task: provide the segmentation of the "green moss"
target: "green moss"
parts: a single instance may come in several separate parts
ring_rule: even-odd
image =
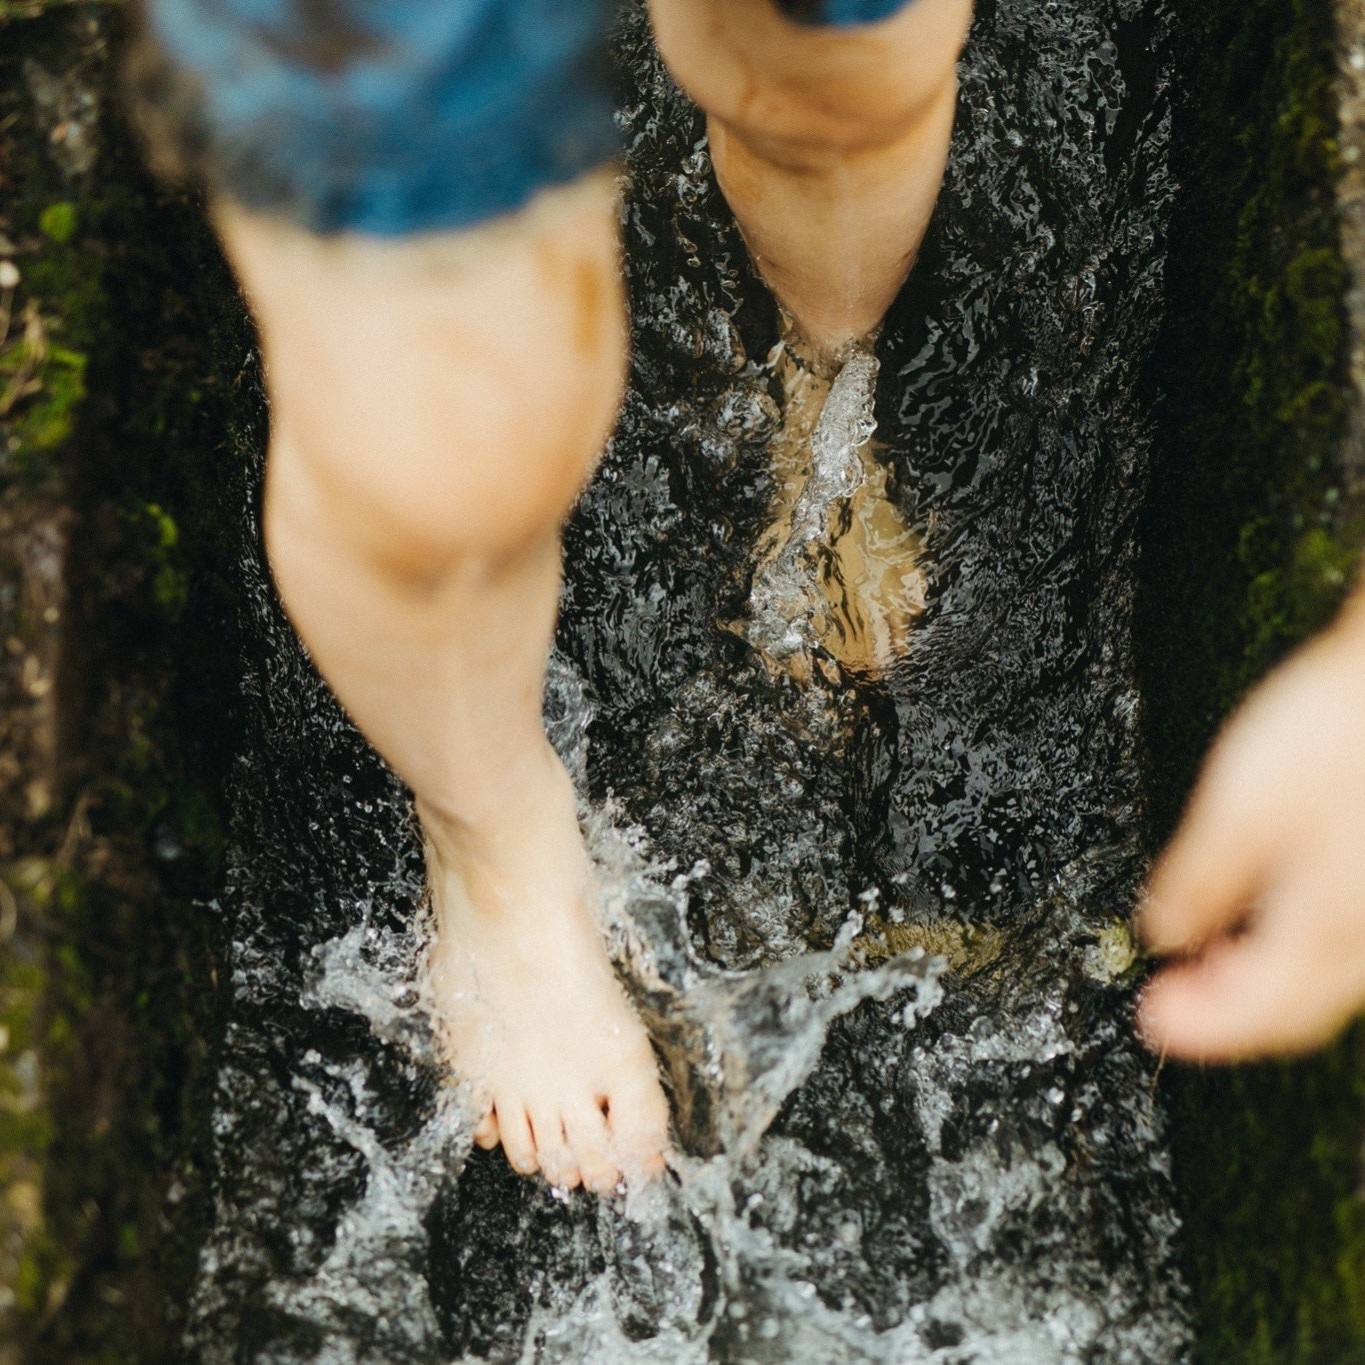
[[[176,621],[185,608],[189,593],[189,584],[176,551],[179,544],[179,529],[173,517],[158,504],[149,502],[143,510],[151,526],[153,540],[150,549],[150,560],[152,569],[151,590],[153,600],[169,621]]]
[[[47,453],[57,448],[72,434],[79,405],[86,395],[85,378],[86,357],[59,346],[50,346],[37,372],[36,382],[41,385],[37,396],[27,407],[15,429],[20,441],[20,451]]]
[[[174,518],[157,503],[147,503],[144,511],[154,525],[157,544],[160,550],[167,551],[175,548],[179,540],[179,531]]]
[[[39,254],[24,259],[21,285],[12,303],[8,336],[0,336],[0,420],[5,420],[5,450],[10,466],[33,484],[43,484],[55,476],[54,456],[75,431],[87,392],[88,349],[98,343],[105,306],[101,264],[72,243],[79,217],[76,206],[66,200],[27,210],[32,222],[49,246]]]
[[[70,202],[60,201],[45,207],[39,215],[38,226],[43,235],[56,244],[67,244],[75,234],[79,222],[76,206]]]
[[[56,7],[78,3],[78,0],[0,0],[0,27],[15,21],[37,18],[45,11]]]
[[[54,951],[39,958],[9,961],[0,970],[0,997],[5,1003],[0,1019],[9,1046],[0,1051],[0,1177],[0,1187],[37,1191],[43,1164],[60,1141],[60,1128],[41,1091],[35,1090],[32,1059],[41,1057],[46,1071],[69,1063],[80,1047],[81,1022],[89,1010],[91,994],[88,966],[69,943],[60,943]],[[27,1209],[21,1250],[10,1287],[20,1311],[32,1318],[42,1318],[64,1299],[76,1262],[69,1246],[46,1220],[34,1220],[35,1209]],[[70,914],[82,908],[82,888],[67,868],[31,861],[24,864],[9,891],[36,908],[40,903],[54,914]]]
[[[14,1289],[17,1301],[23,1311],[36,1316],[47,1312],[54,1299],[54,1289],[70,1279],[71,1264],[49,1236],[41,1234],[32,1238],[21,1259]]]
[[[0,221],[20,273],[8,336],[0,338],[0,395],[22,369],[24,390],[0,415],[0,506],[19,530],[59,509],[67,536],[58,697],[74,781],[35,816],[22,805],[23,785],[0,780],[0,875],[19,910],[20,931],[0,952],[0,1193],[0,1252],[0,1286],[23,1289],[13,1324],[0,1303],[0,1357],[12,1327],[24,1362],[78,1365],[173,1358],[206,1204],[207,1128],[215,991],[204,903],[217,894],[222,818],[218,781],[231,746],[233,635],[225,600],[259,418],[254,371],[243,374],[252,332],[198,204],[153,185],[140,164],[111,85],[124,38],[117,8],[18,6],[0,0]],[[52,158],[50,134],[20,72],[28,57],[69,83],[88,88],[101,109],[99,158],[92,173],[72,176]],[[5,546],[0,539],[0,639],[38,647]],[[14,1231],[24,1252],[9,1263]]]

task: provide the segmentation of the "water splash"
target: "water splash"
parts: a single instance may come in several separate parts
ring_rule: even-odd
[[[909,1028],[941,999],[938,979],[947,963],[916,948],[870,969],[856,961],[854,945],[862,925],[862,916],[852,914],[829,952],[805,954],[747,972],[725,971],[703,961],[692,946],[686,925],[684,888],[705,871],[675,880],[667,895],[642,865],[624,877],[620,849],[638,856],[638,841],[617,835],[604,907],[614,954],[632,997],[660,1051],[670,1083],[676,1127],[688,1152],[744,1158],[754,1152],[786,1100],[815,1069],[830,1025],[865,1002],[899,997],[902,1022]],[[594,842],[600,857],[606,842],[600,822]]]
[[[775,543],[763,553],[755,572],[743,634],[758,650],[776,660],[809,659],[822,646],[824,633],[817,624],[821,611],[815,600],[834,539],[834,520],[838,504],[846,504],[868,481],[862,450],[875,433],[874,399],[880,364],[871,350],[854,349],[838,370],[824,396],[816,425],[809,438],[809,460],[800,492],[778,528],[769,536]],[[788,389],[788,422],[798,443],[803,440],[801,405],[790,385]]]
[[[848,356],[835,377],[812,439],[813,466],[811,478],[799,503],[796,520],[797,536],[805,544],[826,533],[827,511],[834,499],[851,497],[866,480],[858,452],[876,432],[874,400],[880,364],[873,351],[857,348]]]

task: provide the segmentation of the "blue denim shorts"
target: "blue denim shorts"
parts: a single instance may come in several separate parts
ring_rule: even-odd
[[[148,0],[149,35],[194,102],[217,187],[252,208],[286,217],[318,232],[354,231],[385,236],[458,229],[516,209],[542,188],[563,184],[610,159],[616,151],[606,44],[612,0]],[[849,25],[884,19],[909,0],[777,0],[797,22]]]

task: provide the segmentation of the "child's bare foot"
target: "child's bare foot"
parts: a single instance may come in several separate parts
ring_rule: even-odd
[[[499,810],[495,827],[477,832],[422,809],[437,933],[431,950],[429,985],[452,1067],[461,1080],[469,1082],[485,1111],[475,1139],[485,1149],[501,1144],[512,1167],[526,1176],[539,1170],[554,1186],[609,1192],[622,1180],[659,1173],[668,1143],[668,1111],[650,1042],[614,976],[591,905],[592,871],[579,831],[571,780],[547,744],[543,780],[525,783],[524,808]]]

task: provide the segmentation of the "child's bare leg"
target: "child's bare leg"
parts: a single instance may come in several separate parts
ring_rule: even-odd
[[[503,1146],[514,1168],[569,1186],[612,1187],[624,1172],[658,1170],[666,1142],[667,1112],[648,1039],[616,984],[589,901],[591,880],[568,776],[545,740],[540,715],[544,670],[559,598],[559,526],[614,421],[624,361],[624,320],[611,185],[605,174],[546,195],[516,217],[463,233],[394,244],[356,237],[326,240],[221,203],[218,223],[260,322],[273,410],[265,535],[283,601],[321,670],[368,737],[415,790],[425,833],[437,924],[430,979],[454,1070],[474,1083],[485,1110],[478,1141]]]
[[[890,19],[850,29],[801,27],[783,18],[771,0],[649,0],[660,49],[672,73],[706,112],[716,175],[760,270],[809,343],[832,354],[875,329],[909,272],[933,210],[946,162],[956,102],[956,65],[970,20],[971,0],[915,0]]]
[[[904,652],[924,597],[916,540],[886,497],[884,472],[864,449],[864,480],[856,490],[824,511],[825,533],[814,555],[792,522],[812,471],[812,434],[826,385],[801,371],[825,368],[876,328],[914,262],[935,203],[947,158],[956,103],[956,65],[971,16],[971,0],[915,0],[890,19],[853,28],[801,27],[782,17],[772,0],[649,0],[661,53],[677,79],[705,110],[714,167],[756,265],[791,317],[802,364],[781,368],[786,394],[784,430],[773,449],[776,496],[773,524],[760,544],[754,599],[743,631],[764,655],[804,679],[813,661],[792,622],[802,617],[827,656],[856,674],[881,674]]]

